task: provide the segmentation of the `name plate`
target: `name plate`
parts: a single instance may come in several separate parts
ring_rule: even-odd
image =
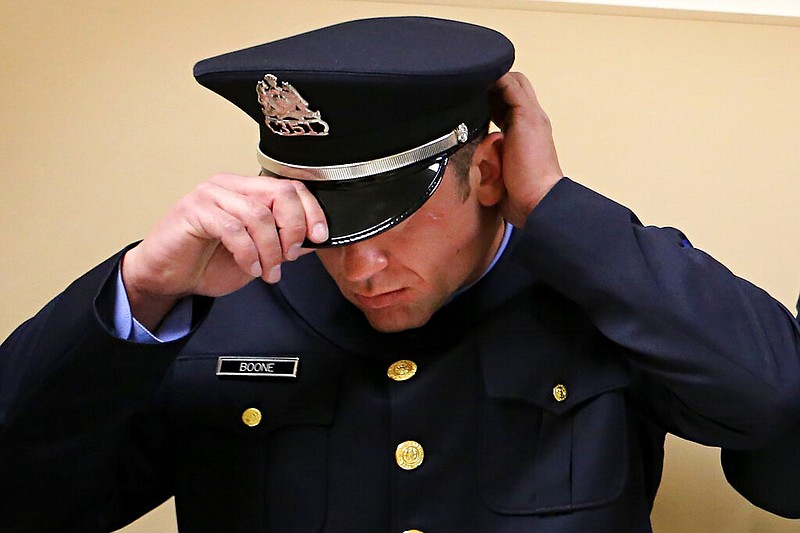
[[[271,377],[288,378],[296,378],[299,365],[299,357],[248,357],[220,356],[218,360],[216,375],[221,376]]]

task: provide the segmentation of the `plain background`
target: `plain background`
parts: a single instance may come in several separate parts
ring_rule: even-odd
[[[82,0],[61,3],[33,0],[0,3],[0,250],[0,338],[5,336],[79,275],[132,240],[140,239],[172,203],[214,172],[256,173],[257,126],[236,108],[196,84],[190,73],[195,60],[352,18],[408,14],[434,15],[479,23],[502,31],[517,45],[516,69],[528,74],[552,120],[563,169],[572,178],[632,208],[646,224],[679,226],[697,247],[709,252],[738,274],[760,286],[791,308],[800,289],[798,233],[800,226],[800,151],[797,140],[800,129],[800,29],[791,20],[741,17],[732,22],[665,12],[630,11],[637,16],[543,8],[541,3],[510,0],[429,3],[315,0],[105,2]],[[652,519],[657,533],[774,533],[800,530],[800,523],[773,517],[752,507],[724,483],[716,450],[670,438],[667,445],[666,471]],[[176,531],[171,503],[124,531],[159,533]]]

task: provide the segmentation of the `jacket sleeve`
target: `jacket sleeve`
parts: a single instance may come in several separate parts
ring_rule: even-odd
[[[0,477],[6,497],[0,498],[0,531],[106,531],[120,527],[168,498],[172,491],[165,453],[168,437],[154,406],[155,395],[182,342],[149,345],[137,344],[115,338],[110,322],[113,291],[104,290],[113,280],[122,251],[76,281],[31,319],[18,328],[0,347]]]
[[[755,450],[722,450],[721,461],[726,478],[733,487],[753,504],[768,511],[787,518],[800,519],[800,424],[796,424],[790,431],[763,448]],[[797,306],[799,322],[800,320],[800,297]]]
[[[800,410],[800,331],[791,313],[765,292],[735,275],[707,254],[691,246],[683,234],[672,228],[644,227],[628,209],[564,177],[532,212],[524,229],[526,261],[540,279],[580,306],[600,332],[617,344],[628,362],[633,381],[630,392],[633,402],[641,406],[668,431],[704,444],[737,448],[752,448],[763,444],[796,421]]]
[[[722,450],[721,461],[726,478],[733,487],[753,504],[775,514],[788,518],[800,519],[800,424],[762,449],[754,450]]]

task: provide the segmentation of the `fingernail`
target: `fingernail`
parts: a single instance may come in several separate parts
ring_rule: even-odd
[[[261,277],[261,276],[263,272],[262,268],[259,262],[257,261],[252,264],[250,268],[250,272],[251,276],[256,277]]]
[[[275,266],[270,269],[268,274],[267,281],[270,283],[275,283],[279,281],[281,277],[281,264]]]
[[[301,246],[300,243],[296,243],[291,245],[289,249],[287,250],[286,255],[286,259],[290,261],[296,260],[300,255],[300,250]]]
[[[322,223],[318,223],[313,227],[311,237],[316,242],[323,242],[328,239],[328,233],[327,226]]]

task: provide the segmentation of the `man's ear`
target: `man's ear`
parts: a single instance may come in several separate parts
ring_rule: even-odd
[[[502,154],[504,138],[502,132],[494,132],[487,135],[479,144],[474,151],[469,171],[469,178],[471,186],[475,188],[477,198],[480,204],[486,207],[496,205],[505,195],[505,186],[502,177]]]

